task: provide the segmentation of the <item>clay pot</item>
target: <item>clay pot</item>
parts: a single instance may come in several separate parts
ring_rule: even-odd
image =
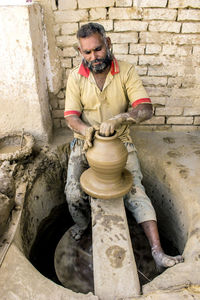
[[[87,151],[86,155],[90,168],[84,172],[81,176],[80,181],[82,187],[85,192],[91,196],[96,198],[107,199],[111,199],[123,196],[129,191],[132,185],[132,177],[129,171],[125,169],[128,153],[126,148],[122,142],[117,136],[117,132],[115,135],[108,137],[102,137],[96,131],[93,147]]]

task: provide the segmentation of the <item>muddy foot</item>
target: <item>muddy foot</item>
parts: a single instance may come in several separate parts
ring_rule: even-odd
[[[181,255],[175,256],[171,256],[167,255],[161,250],[157,250],[152,248],[152,255],[156,264],[157,268],[159,271],[163,271],[165,267],[166,268],[171,267],[175,265],[176,264],[180,263],[184,261],[183,257]]]
[[[76,224],[74,225],[70,228],[70,233],[72,237],[76,240],[80,240],[85,230],[82,229]]]

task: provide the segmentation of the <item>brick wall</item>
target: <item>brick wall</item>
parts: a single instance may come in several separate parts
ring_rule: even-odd
[[[73,47],[76,42],[76,31],[81,25],[90,21],[101,23],[105,28],[113,44],[113,52],[118,59],[129,61],[134,64],[149,94],[154,105],[154,114],[153,118],[145,123],[146,125],[169,126],[184,125],[197,127],[200,123],[200,65],[200,0],[69,0],[52,0],[52,5],[55,21],[54,29],[63,71],[63,83],[62,88],[57,95],[50,95],[54,124],[55,128],[67,126],[63,117],[65,90],[67,77],[71,68],[79,64],[81,58]]]

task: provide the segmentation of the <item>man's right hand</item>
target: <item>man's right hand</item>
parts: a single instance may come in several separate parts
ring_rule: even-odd
[[[96,131],[99,130],[99,126],[95,125],[93,126],[91,126],[86,129],[85,134],[85,140],[83,148],[83,152],[85,152],[90,148],[93,146],[93,142],[94,136]]]

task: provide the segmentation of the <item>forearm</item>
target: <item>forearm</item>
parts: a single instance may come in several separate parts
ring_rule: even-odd
[[[68,116],[70,117],[66,117],[66,122],[68,127],[75,132],[80,134],[84,136],[85,136],[86,131],[89,126],[88,126],[77,116]]]
[[[150,104],[139,104],[137,107],[132,109],[128,112],[119,114],[110,119],[111,120],[119,119],[122,125],[131,125],[140,123],[151,118],[153,114],[152,105]]]

